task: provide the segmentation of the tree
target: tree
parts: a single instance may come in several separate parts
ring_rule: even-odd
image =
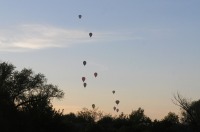
[[[176,113],[170,112],[169,111],[168,115],[165,116],[160,122],[158,126],[161,125],[159,126],[163,129],[159,129],[161,130],[165,132],[171,131],[170,132],[182,131],[184,130],[181,130],[179,119],[178,115],[174,114]]]
[[[132,112],[129,116],[129,120],[132,125],[133,130],[138,131],[142,131],[150,128],[151,127],[151,123],[152,123],[150,118],[148,117],[144,114],[144,110],[140,108],[137,109],[139,110],[133,111]]]
[[[0,91],[1,97],[5,99],[6,97],[7,101],[5,101],[11,105],[15,106],[15,108],[19,110],[23,110],[29,108],[31,108],[35,103],[39,103],[43,101],[47,103],[51,103],[49,102],[54,98],[59,98],[57,99],[63,98],[64,94],[62,90],[58,89],[58,87],[51,84],[47,84],[47,80],[44,75],[40,73],[35,75],[31,69],[27,69],[25,68],[19,72],[14,70],[16,68],[11,64],[9,64],[5,62],[2,63],[0,63]]]
[[[200,128],[200,100],[196,101],[192,101],[189,108],[186,110],[188,111],[184,110],[182,112],[182,119],[181,119],[183,123],[187,124],[191,124],[190,125],[198,128],[199,130]]]
[[[144,114],[144,110],[140,108],[137,109],[139,110],[133,111],[132,112],[129,116],[129,120],[133,123],[135,124],[139,124],[147,126],[151,123],[151,119]]]
[[[101,127],[105,130],[104,131],[108,130],[112,131],[109,129],[112,129],[114,122],[113,124],[114,120],[113,117],[110,115],[106,115],[102,117],[97,123],[101,126],[103,126]]]
[[[173,101],[175,105],[177,105],[181,108],[182,112],[182,118],[181,120],[184,124],[192,126],[195,130],[196,129],[200,130],[200,100],[196,101],[190,101],[187,99],[183,97],[178,93],[177,92],[177,96],[174,96],[174,99],[176,100]]]
[[[54,98],[60,99],[64,96],[64,92],[57,87],[57,86],[50,84],[47,83],[47,80],[44,75],[40,73],[36,74],[30,69],[25,68],[20,71],[15,70],[15,66],[9,63],[5,62],[1,62],[0,65],[0,116],[5,118],[1,118],[3,123],[5,120],[9,120],[8,122],[11,122],[14,118],[18,118],[12,116],[19,116],[19,118],[25,117],[21,120],[25,121],[26,120],[31,121],[31,123],[36,122],[36,123],[44,121],[44,120],[47,121],[51,119],[55,116],[60,115],[60,112],[55,111],[50,101]],[[10,121],[8,117],[12,118]],[[29,122],[23,122],[26,124]]]
[[[173,124],[179,124],[179,119],[178,115],[177,115],[174,113],[173,112],[169,112],[167,116],[166,115],[162,121],[166,123]]]
[[[96,108],[92,110],[86,109],[88,108],[83,108],[81,112],[80,110],[77,115],[78,118],[83,121],[89,123],[96,123],[94,122],[100,120],[103,116],[103,112],[102,111],[98,111],[98,108]]]
[[[114,121],[114,128],[120,131],[127,131],[129,130],[125,130],[128,129],[130,128],[129,118],[128,120],[128,115],[127,115],[122,112],[116,117],[115,116],[113,123]]]

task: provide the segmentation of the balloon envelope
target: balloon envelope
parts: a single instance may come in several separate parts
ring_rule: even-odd
[[[84,82],[86,78],[84,77],[82,77],[82,81]]]
[[[94,75],[96,78],[98,74],[95,72]]]
[[[120,109],[116,109],[117,113],[119,110]]]
[[[84,85],[85,88],[87,85],[87,83],[82,84]]]
[[[82,15],[78,15],[79,19],[81,19]]]
[[[90,32],[89,35],[91,38],[93,34]]]
[[[83,61],[83,65],[85,66],[86,65],[86,61]]]
[[[95,108],[95,104],[92,104],[92,108],[94,109]]]
[[[113,108],[115,112],[116,108],[116,107],[114,106]]]
[[[115,92],[113,89],[112,93],[114,94]]]
[[[118,105],[120,101],[118,100],[115,101],[117,105]]]

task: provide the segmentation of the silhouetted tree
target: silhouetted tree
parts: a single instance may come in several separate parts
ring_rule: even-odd
[[[166,115],[162,121],[165,122],[167,122],[171,124],[179,124],[179,119],[178,115],[174,114],[176,113],[170,112],[169,112],[167,116]]]
[[[99,132],[150,132],[181,132],[197,132],[187,127],[189,126],[184,125],[179,122],[179,116],[174,113],[170,112],[161,120],[155,120],[152,122],[149,117],[148,117],[144,114],[144,110],[140,108],[138,110],[132,111],[132,113],[128,115],[122,113],[117,116],[112,117],[112,115],[108,114],[103,115],[103,114],[100,110],[100,119],[98,115],[99,111],[95,110],[95,111],[87,109],[88,108],[83,108],[83,110],[79,111],[77,114],[71,113],[63,116],[63,121],[65,125],[68,132],[75,132],[73,131],[80,132],[94,132],[92,131]],[[97,119],[97,116],[99,120],[94,120]]]
[[[118,117],[114,118],[114,126],[117,130],[124,129],[125,126],[126,128],[129,124],[128,123],[128,117],[129,116],[125,115],[123,112],[119,114]]]
[[[177,116],[175,113],[169,112],[167,116],[164,117],[164,119],[162,119],[160,123],[162,127],[162,131],[166,132],[170,131],[171,132],[175,132],[181,129],[180,128],[179,126],[180,126],[178,114]]]
[[[80,129],[80,125],[78,119],[74,113],[68,113],[70,114],[63,115],[63,122],[66,126],[67,131],[70,132],[79,132],[81,128]]]
[[[105,115],[96,123],[99,124],[101,127],[102,132],[113,132],[114,130],[114,118],[110,115]]]
[[[81,112],[80,110],[77,115],[77,116],[81,121],[81,119],[89,123],[93,123],[98,120],[102,118],[103,114],[101,111],[98,111],[98,108],[97,108],[90,110],[86,108],[83,108]]]
[[[148,117],[144,114],[144,110],[140,108],[137,109],[139,110],[133,111],[132,112],[129,116],[129,121],[131,124],[133,132],[134,131],[145,131],[151,128],[151,123],[152,123],[150,118]]]
[[[62,112],[58,112],[54,110],[51,101],[54,98],[61,99],[64,95],[62,90],[58,89],[58,87],[51,84],[47,84],[47,80],[44,75],[40,73],[35,75],[32,70],[24,68],[20,71],[16,71],[14,65],[3,61],[0,65],[0,117],[0,121],[1,125],[6,126],[9,124],[10,128],[13,128],[12,125],[17,125],[17,127],[21,126],[20,130],[21,129],[26,129],[26,127],[38,128],[42,128],[41,131],[48,126],[51,121],[55,116],[57,119],[61,116]],[[17,131],[17,129],[14,130]]]
[[[173,103],[179,106],[182,110],[182,117],[181,119],[182,123],[183,123],[190,126],[196,130],[200,130],[200,100],[196,101],[190,101],[187,99],[183,97],[182,97],[178,92],[176,96],[174,96],[175,101],[174,99]]]

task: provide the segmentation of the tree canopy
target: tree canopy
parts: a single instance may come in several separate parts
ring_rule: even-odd
[[[15,70],[15,66],[12,64],[5,62],[1,62],[0,65],[0,109],[1,107],[0,114],[0,123],[7,129],[8,125],[12,126],[13,125],[12,123],[15,119],[22,124],[24,123],[24,124],[30,125],[30,124],[35,123],[37,124],[42,122],[43,121],[49,121],[54,118],[54,116],[60,112],[55,111],[51,103],[52,99],[55,98],[59,99],[63,98],[64,94],[63,90],[58,89],[58,87],[52,84],[48,84],[46,79],[44,75],[40,73],[36,74],[30,69],[25,68],[20,71]],[[29,124],[27,123],[29,122],[23,122],[28,118],[32,120]]]
[[[186,124],[190,126],[196,130],[196,129],[200,130],[200,100],[196,101],[190,101],[190,100],[183,97],[182,97],[178,92],[176,96],[174,96],[175,101],[173,102],[180,107],[182,111],[182,117],[181,119],[182,123]]]

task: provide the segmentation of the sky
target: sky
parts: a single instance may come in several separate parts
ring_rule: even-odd
[[[27,0],[22,0],[18,1],[8,0],[0,0],[0,61],[6,61],[15,65],[17,71],[26,68],[31,68],[36,73],[43,73],[46,77],[49,83],[56,85],[65,92],[65,97],[60,100],[53,100],[54,107],[58,109],[64,109],[64,113],[81,111],[84,107],[92,109],[91,105],[95,104],[98,108],[106,113],[117,115],[122,112],[129,114],[140,107],[144,109],[146,115],[153,119],[162,119],[169,112],[174,112],[180,115],[180,108],[172,103],[173,97],[178,91],[184,97],[193,100],[199,100],[200,86],[200,30],[199,0],[103,0]],[[84,75],[86,77],[87,87],[83,88],[83,83],[81,79]],[[119,110],[118,114],[112,110],[115,105]],[[115,100],[120,100],[119,106],[115,104]],[[82,65],[83,61],[87,61],[86,67]],[[93,32],[93,37],[89,37],[89,32]],[[81,19],[77,18],[79,14],[83,15]],[[94,72],[99,73],[95,79]],[[112,94],[113,89],[116,93]]]

